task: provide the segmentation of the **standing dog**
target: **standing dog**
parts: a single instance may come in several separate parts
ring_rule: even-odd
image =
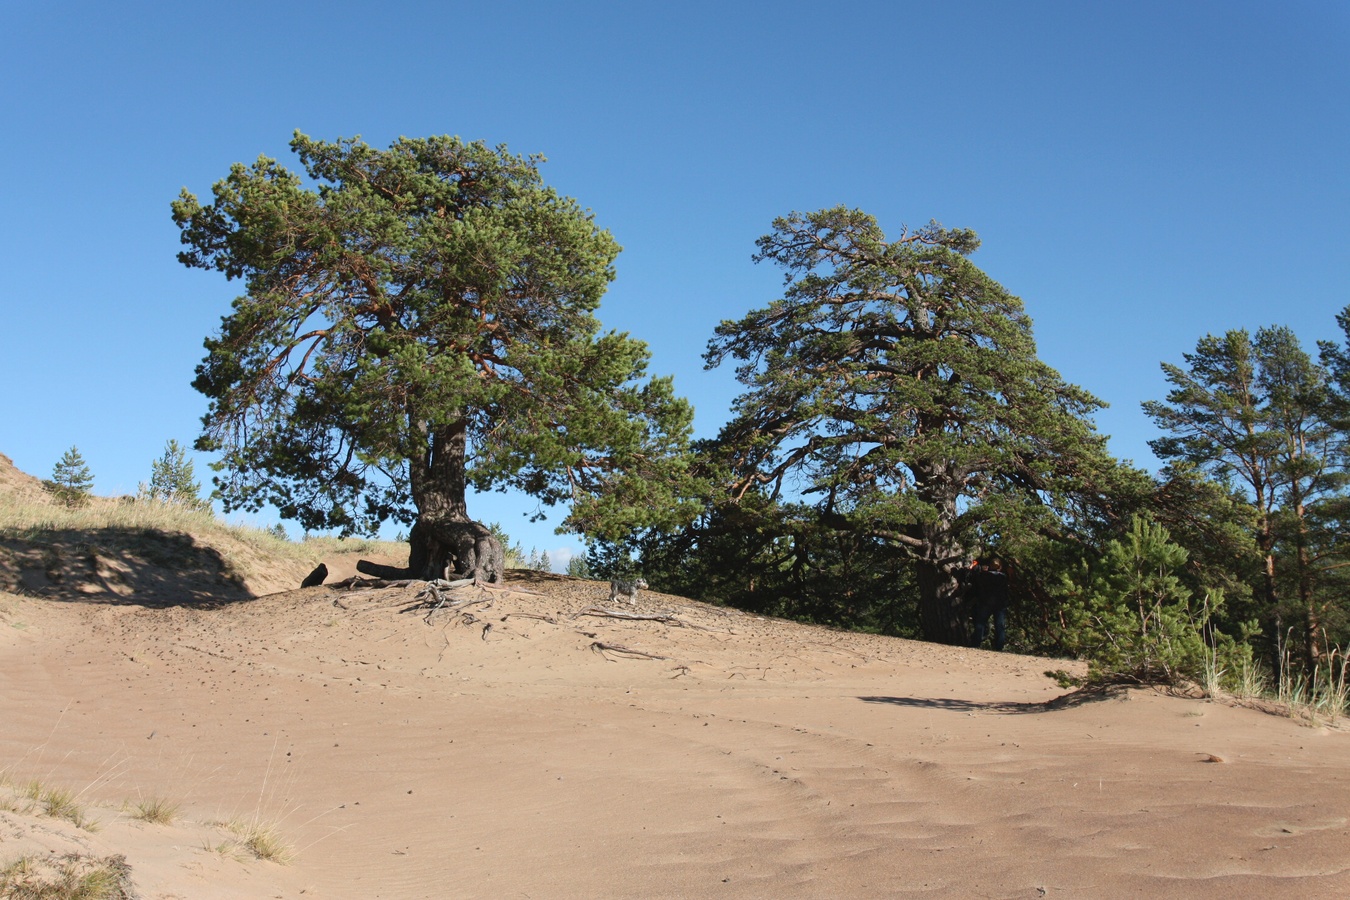
[[[611,581],[611,592],[609,600],[611,603],[615,601],[621,596],[625,597],[630,605],[636,605],[636,598],[639,590],[648,588],[647,582],[641,578],[631,581],[616,579]]]

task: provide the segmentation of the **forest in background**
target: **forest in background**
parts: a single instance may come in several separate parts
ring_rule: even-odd
[[[1142,405],[1160,431],[1149,446],[1166,465],[1154,474],[1110,458],[1059,497],[1015,483],[1004,488],[1034,497],[1041,519],[1011,518],[993,506],[1007,500],[995,490],[964,499],[958,515],[962,561],[999,558],[1009,576],[1009,650],[1089,659],[1099,677],[1220,685],[1235,689],[1330,690],[1344,700],[1350,607],[1347,591],[1347,440],[1350,436],[1350,344],[1323,342],[1310,351],[1290,329],[1276,325],[1252,333],[1239,329],[1204,336],[1181,361],[1161,363],[1171,391]],[[592,542],[587,564],[597,574],[640,571],[659,589],[787,618],[908,637],[924,638],[921,588],[913,560],[880,535],[847,526],[825,500],[771,494],[758,486],[732,502],[724,493],[708,503],[694,524],[675,532],[639,534],[624,544]],[[724,435],[697,448],[710,461],[726,451]],[[1350,338],[1349,307],[1337,321]]]

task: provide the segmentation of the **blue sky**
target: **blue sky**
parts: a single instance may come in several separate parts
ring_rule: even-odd
[[[44,478],[65,449],[77,444],[94,472],[99,494],[133,493],[168,439],[193,440],[206,402],[189,387],[204,338],[216,328],[238,285],[181,266],[168,204],[184,185],[202,197],[233,163],[266,154],[298,168],[286,145],[294,128],[325,139],[359,134],[378,147],[402,135],[454,134],[549,157],[544,179],[588,208],[625,248],[600,319],[651,344],[653,373],[670,374],[695,405],[699,435],[715,434],[738,390],[729,369],[702,371],[701,354],[715,325],[777,297],[781,274],[750,262],[755,240],[779,214],[845,204],[868,210],[891,232],[930,220],[977,230],[984,243],[974,261],[1026,302],[1044,360],[1110,404],[1097,419],[1117,455],[1154,469],[1146,441],[1157,436],[1138,403],[1166,394],[1158,363],[1180,359],[1206,333],[1280,323],[1293,327],[1306,344],[1340,337],[1333,317],[1350,302],[1350,6],[1342,2],[920,3],[345,3],[122,4],[11,1],[0,7],[0,165],[0,452]],[[533,501],[494,494],[470,503],[472,513],[560,560],[581,543],[525,520]]]

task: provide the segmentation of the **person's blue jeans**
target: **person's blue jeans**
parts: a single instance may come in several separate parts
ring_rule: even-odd
[[[989,633],[989,621],[992,614],[994,626],[994,643],[993,648],[997,651],[1002,651],[1006,638],[1007,608],[1000,608],[989,612],[981,612],[977,617],[975,623],[973,646],[978,647],[982,646]]]

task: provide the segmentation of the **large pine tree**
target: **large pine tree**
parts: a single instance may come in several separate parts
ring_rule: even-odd
[[[931,224],[889,240],[868,214],[842,207],[777,219],[772,232],[759,240],[757,260],[775,262],[787,272],[784,297],[718,328],[705,357],[711,367],[730,357],[740,361],[738,377],[747,388],[716,443],[730,474],[727,501],[808,500],[820,525],[881,539],[912,562],[919,589],[919,622],[926,639],[964,643],[967,626],[960,607],[961,576],[977,544],[1020,529],[1053,528],[1081,492],[1091,492],[1113,467],[1088,416],[1102,404],[1039,360],[1023,304],[967,259],[979,244],[974,232]]]
[[[500,544],[468,514],[466,488],[518,487],[548,504],[569,503],[568,529],[612,536],[675,515],[692,412],[666,378],[645,379],[646,346],[622,333],[602,333],[593,315],[610,280],[619,247],[585,210],[541,183],[538,157],[524,157],[455,138],[401,139],[382,151],[350,138],[328,144],[297,133],[292,143],[307,179],[264,157],[251,166],[236,163],[205,206],[185,189],[172,207],[185,246],[180,261],[243,280],[246,289],[207,346],[194,385],[211,400],[198,448],[222,453],[218,489],[227,510],[272,504],[308,529],[371,530],[389,518],[412,523],[409,571],[414,577],[438,577],[447,565],[491,579],[500,563]]]

